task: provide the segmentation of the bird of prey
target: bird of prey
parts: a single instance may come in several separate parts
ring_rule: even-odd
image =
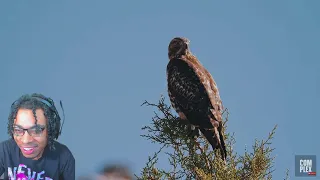
[[[191,52],[189,48],[190,41],[186,38],[182,37],[174,37],[171,41],[168,47],[168,52],[169,60],[166,71],[168,93],[172,106],[178,114],[181,120],[185,120],[192,125],[193,135],[198,135],[199,129],[211,145],[213,149],[220,148],[223,161],[226,162],[226,149],[222,132],[222,112],[223,108],[218,89],[216,84],[210,73],[206,69],[200,62]]]

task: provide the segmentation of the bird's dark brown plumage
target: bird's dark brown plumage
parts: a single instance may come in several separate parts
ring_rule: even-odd
[[[223,108],[218,89],[211,75],[201,64],[195,56],[193,56],[189,50],[189,40],[185,38],[175,38],[170,42],[168,55],[170,60],[167,66],[167,82],[169,98],[173,107],[182,119],[188,120],[191,124],[199,128],[214,149],[218,146],[220,147],[223,160],[225,160],[226,150],[223,135],[221,131],[222,125],[222,121],[221,112]]]
[[[208,117],[211,113],[210,108],[212,108],[210,101],[203,85],[200,80],[195,73],[187,63],[180,59],[173,59],[168,63],[167,68],[168,78],[167,76],[168,84],[168,90],[170,94],[170,99],[173,104],[174,108],[179,112],[183,112],[188,118],[191,124],[195,125],[204,126],[208,128],[213,128],[212,124],[208,120],[207,122]]]

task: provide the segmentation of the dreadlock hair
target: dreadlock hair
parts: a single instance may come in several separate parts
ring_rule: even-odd
[[[50,98],[38,93],[34,93],[30,95],[29,94],[23,95],[11,105],[11,110],[8,119],[7,134],[13,138],[13,128],[14,120],[16,119],[17,113],[19,109],[27,109],[32,110],[35,118],[35,124],[37,124],[37,120],[36,111],[38,109],[42,109],[47,120],[48,141],[48,145],[50,150],[55,150],[55,148],[54,144],[56,139],[60,136],[63,123],[61,127],[61,119],[55,107],[53,100]],[[63,111],[63,109],[61,101],[60,102],[61,107]]]

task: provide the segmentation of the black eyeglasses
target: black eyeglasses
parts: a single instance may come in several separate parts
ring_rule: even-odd
[[[26,130],[30,136],[34,137],[38,137],[42,135],[42,133],[46,127],[42,125],[36,125],[30,128],[26,129],[23,128],[16,125],[14,125],[13,128],[13,134],[16,136],[23,136],[25,133]]]

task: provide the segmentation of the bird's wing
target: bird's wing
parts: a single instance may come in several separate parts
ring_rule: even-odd
[[[221,122],[222,120],[222,112],[223,108],[222,103],[217,86],[213,78],[209,72],[207,70],[194,55],[190,54],[189,53],[186,57],[187,60],[186,61],[197,73],[197,74],[201,81],[203,83],[206,90],[212,106],[214,108],[212,109],[211,110],[212,114],[215,118],[217,121]]]
[[[214,111],[218,111],[215,114],[215,116],[218,121],[222,121],[222,116],[223,106],[222,101],[220,97],[219,91],[217,85],[212,76],[207,70],[204,66],[203,68],[204,72],[207,76],[209,80],[210,84],[210,89],[212,90],[213,94],[214,97],[210,97],[215,99],[211,99],[211,103],[213,104],[214,110]]]
[[[173,107],[178,113],[182,111],[183,112],[190,112],[196,110],[200,110],[199,107],[200,103],[202,103],[205,98],[208,98],[206,92],[205,88],[201,81],[193,64],[188,63],[182,59],[173,59],[168,62],[167,68],[167,79],[168,93]]]

